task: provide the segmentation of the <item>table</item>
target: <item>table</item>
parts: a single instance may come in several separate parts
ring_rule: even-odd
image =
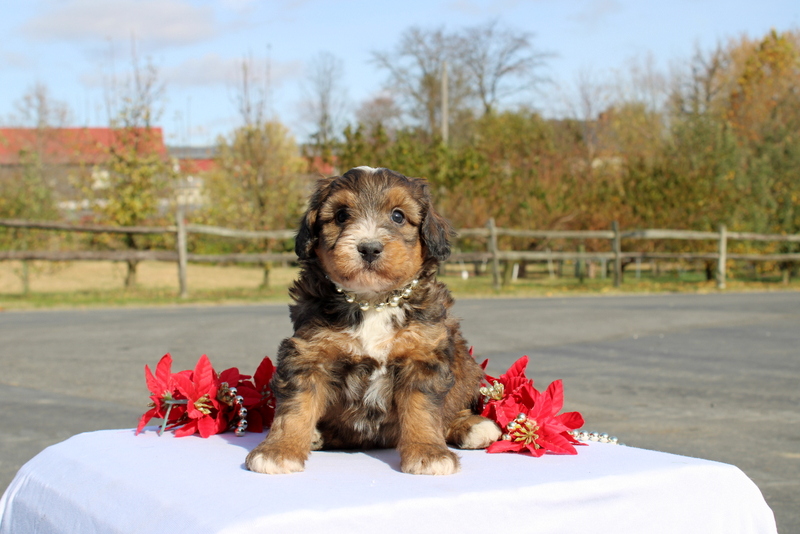
[[[449,476],[417,476],[400,473],[397,451],[313,452],[303,473],[270,476],[248,472],[242,463],[247,452],[265,436],[257,434],[175,438],[170,432],[159,437],[153,427],[136,437],[131,429],[85,432],[46,449],[22,467],[0,501],[0,533],[64,533],[167,532],[171,533],[360,532],[433,532],[526,533],[572,532],[655,533],[776,533],[774,517],[755,484],[739,469],[727,464],[628,447],[594,442],[580,448],[577,456],[546,455],[540,459],[516,454],[489,454],[484,451],[457,451],[462,459],[462,472]]]

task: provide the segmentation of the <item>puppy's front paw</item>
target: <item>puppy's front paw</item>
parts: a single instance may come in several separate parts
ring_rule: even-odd
[[[270,447],[263,447],[259,446],[248,454],[245,464],[248,469],[255,472],[267,474],[283,474],[304,471],[304,459],[291,456],[276,450]]]
[[[401,471],[409,474],[428,475],[447,475],[454,474],[460,471],[460,463],[457,455],[445,447],[436,445],[428,445],[414,444],[416,445],[406,447],[401,453]]]

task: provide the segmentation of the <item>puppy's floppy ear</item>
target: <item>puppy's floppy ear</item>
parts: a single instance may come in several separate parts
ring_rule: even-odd
[[[330,191],[334,178],[326,178],[318,181],[314,192],[309,199],[309,204],[307,210],[301,220],[300,225],[295,240],[295,252],[300,260],[307,260],[311,258],[316,247],[318,239],[317,219],[319,210]]]
[[[450,240],[455,234],[449,222],[437,213],[434,208],[428,189],[427,184],[423,185],[423,203],[425,207],[425,211],[420,230],[421,237],[429,256],[439,261],[444,261],[450,256],[451,248]]]

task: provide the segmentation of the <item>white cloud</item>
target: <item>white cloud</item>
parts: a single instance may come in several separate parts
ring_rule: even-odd
[[[236,12],[243,12],[247,11],[251,9],[255,6],[257,0],[221,0],[220,3],[223,7],[227,8]]]
[[[25,54],[14,51],[0,51],[0,66],[16,68],[26,68],[34,63],[33,59]]]
[[[455,0],[447,4],[448,8],[467,15],[484,17],[487,15],[497,15],[514,8],[523,3],[522,0]]]
[[[211,8],[194,6],[182,0],[116,0],[112,2],[105,0],[69,0],[65,2],[51,3],[41,10],[42,14],[28,21],[23,30],[31,37],[42,40],[81,41],[135,36],[137,40],[154,45],[188,44],[211,38],[215,32],[213,12]]]
[[[222,57],[217,54],[208,54],[201,57],[194,57],[176,66],[166,68],[162,71],[168,84],[178,86],[202,86],[231,83],[235,81],[237,72],[242,60]]]
[[[191,86],[236,85],[241,77],[243,57],[223,57],[217,54],[206,54],[205,56],[192,58],[173,67],[164,68],[162,72],[165,80],[171,86]],[[279,85],[288,80],[296,78],[302,75],[302,63],[298,61],[278,62],[272,60],[268,68],[272,85]],[[264,83],[267,70],[267,60],[263,58],[255,58],[251,57],[246,60],[251,66],[253,76],[257,83]]]
[[[580,13],[572,15],[572,19],[578,22],[588,28],[593,29],[608,23],[606,19],[621,12],[625,9],[618,0],[589,0]]]

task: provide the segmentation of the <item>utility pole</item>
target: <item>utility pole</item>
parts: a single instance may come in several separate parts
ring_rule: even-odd
[[[443,61],[442,66],[442,85],[441,89],[442,105],[442,119],[441,130],[442,140],[445,145],[448,145],[449,129],[449,111],[448,78],[448,66],[447,61]]]

